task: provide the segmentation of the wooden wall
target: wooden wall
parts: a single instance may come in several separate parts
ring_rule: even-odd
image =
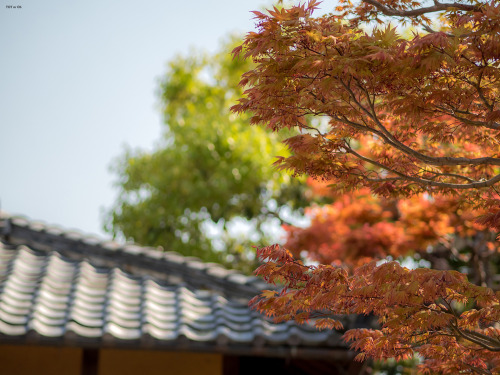
[[[80,375],[81,371],[81,362],[82,350],[78,348],[52,347],[22,346],[2,346],[0,348],[0,374],[13,375],[44,374],[42,375],[58,375],[62,374],[69,375]]]
[[[203,375],[222,375],[222,355],[216,354],[181,352],[103,349],[90,351],[93,355],[88,356],[89,352],[79,348],[50,347],[40,346],[12,346],[0,345],[0,374],[13,375],[31,375],[35,374],[52,375],[146,375],[190,375],[194,374]],[[86,358],[87,363],[82,359]]]
[[[191,375],[195,374],[202,375],[222,375],[222,356],[217,354],[178,352],[147,351],[101,349],[99,357],[99,375]]]

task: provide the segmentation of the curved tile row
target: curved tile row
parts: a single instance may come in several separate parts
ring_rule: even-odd
[[[277,345],[295,344],[314,345],[327,342],[335,334],[327,331],[321,332],[306,326],[298,326],[290,322],[275,324],[250,309],[244,304],[229,300],[215,293],[204,290],[191,290],[181,285],[163,285],[148,277],[136,277],[118,269],[96,268],[86,260],[78,261],[65,259],[57,252],[46,253],[34,251],[26,247],[10,248],[0,242],[0,332],[6,335],[22,335],[34,330],[46,337],[60,337],[71,331],[80,336],[98,339],[107,333],[120,340],[138,340],[145,334],[162,341],[176,340],[183,336],[190,340],[198,342],[213,342],[218,341],[251,344],[255,341]]]
[[[20,216],[5,216],[4,212],[3,217],[11,220],[13,225],[30,229],[37,232],[44,233],[80,242],[90,246],[99,246],[106,250],[113,252],[122,252],[127,254],[144,256],[159,261],[164,260],[171,263],[178,264],[179,266],[184,265],[188,268],[206,272],[206,274],[215,279],[223,280],[238,286],[250,286],[262,290],[263,282],[255,276],[248,276],[241,274],[234,270],[229,270],[216,263],[206,263],[195,257],[187,257],[173,251],[160,252],[156,249],[147,247],[143,247],[132,244],[122,245],[116,242],[107,240],[102,240],[94,236],[84,234],[76,230],[66,230],[57,226],[47,224],[40,221],[32,221]]]

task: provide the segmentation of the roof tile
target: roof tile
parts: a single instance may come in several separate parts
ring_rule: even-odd
[[[123,246],[115,242],[103,241],[74,231],[70,232],[40,223],[33,223],[23,218],[11,218],[9,241],[0,241],[0,333],[12,337],[25,337],[31,330],[44,337],[94,340],[94,345],[136,341],[148,346],[163,345],[187,346],[204,344],[206,348],[217,347],[231,348],[231,343],[256,347],[264,345],[299,346],[335,345],[341,347],[338,334],[331,331],[319,331],[309,326],[299,326],[292,322],[276,324],[248,307],[247,301],[263,285],[260,280],[239,274],[233,270],[227,270],[216,264],[204,263],[198,259],[129,244]],[[181,282],[172,282],[176,278]]]

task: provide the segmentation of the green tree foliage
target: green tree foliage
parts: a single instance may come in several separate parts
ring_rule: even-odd
[[[106,228],[111,233],[143,245],[158,246],[209,261],[219,262],[248,271],[254,266],[251,245],[258,245],[266,241],[266,222],[280,220],[285,207],[292,208],[300,202],[302,183],[271,167],[276,155],[286,155],[285,147],[279,142],[278,135],[270,134],[261,128],[248,126],[250,116],[237,116],[228,110],[243,93],[238,84],[241,74],[251,68],[251,62],[233,58],[229,53],[233,43],[223,45],[220,53],[213,55],[194,54],[172,60],[161,83],[159,92],[165,125],[160,145],[154,152],[126,151],[114,166],[119,194],[108,214]],[[252,236],[235,235],[229,229],[237,219],[253,227]],[[216,242],[207,232],[208,223],[220,234]]]

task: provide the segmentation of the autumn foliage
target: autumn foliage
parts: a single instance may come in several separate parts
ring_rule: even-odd
[[[500,4],[494,2],[467,1],[451,3],[399,0],[364,0],[358,3],[343,0],[336,13],[314,18],[313,13],[320,3],[312,0],[307,4],[255,13],[259,31],[250,33],[233,53],[253,59],[257,66],[243,75],[241,85],[247,89],[233,111],[251,113],[251,122],[275,130],[295,128],[299,134],[285,141],[291,152],[291,156],[278,158],[275,165],[296,175],[306,174],[333,189],[334,201],[331,205],[310,209],[311,227],[304,229],[289,227],[288,246],[297,254],[303,249],[325,265],[305,266],[286,249],[276,245],[260,249],[257,255],[265,262],[256,272],[270,283],[283,283],[281,292],[267,291],[252,301],[254,307],[279,319],[313,320],[318,327],[341,329],[341,322],[336,316],[346,314],[371,314],[378,317],[381,328],[349,330],[344,336],[360,354],[358,358],[402,359],[420,355],[422,373],[463,373],[500,374],[500,293],[491,289],[491,278],[483,268],[468,274],[476,279],[470,282],[465,274],[453,270],[407,269],[395,262],[377,263],[376,259],[413,254],[423,257],[444,248],[473,269],[477,248],[464,253],[455,245],[476,239],[486,254],[497,253],[491,230],[500,230],[500,207],[497,185],[500,180],[499,132],[500,128]],[[402,37],[397,28],[388,23],[388,17],[397,17],[397,22],[413,26],[415,31],[408,37]],[[386,24],[367,32],[371,21]],[[430,17],[438,13],[437,29]]]
[[[240,84],[249,86],[239,104],[232,108],[236,112],[252,111],[252,124],[261,124],[275,130],[297,127],[302,133],[285,141],[293,152],[293,156],[279,158],[276,164],[280,168],[334,182],[337,190],[354,191],[366,186],[382,197],[409,196],[424,192],[456,195],[479,208],[491,210],[491,214],[483,216],[482,223],[497,226],[500,221],[498,198],[494,187],[500,180],[499,168],[498,139],[500,112],[498,108],[500,41],[500,5],[493,2],[476,5],[455,4],[438,8],[446,11],[440,31],[431,30],[423,15],[411,18],[411,23],[431,31],[416,34],[408,39],[401,37],[394,26],[387,25],[367,33],[357,26],[360,22],[372,19],[386,8],[397,9],[419,8],[420,3],[397,0],[375,1],[371,0],[354,9],[347,5],[342,9],[354,17],[352,21],[334,14],[313,19],[312,13],[319,3],[311,1],[308,5],[270,11],[270,16],[256,11],[260,32],[249,34],[242,45],[233,52],[252,58],[257,64],[256,68],[244,74]],[[306,121],[313,116],[317,121]]]
[[[271,283],[279,282],[285,285],[281,292],[266,291],[251,302],[256,308],[276,317],[278,321],[292,319],[302,322],[313,319],[317,327],[342,329],[342,323],[335,315],[348,314],[371,314],[380,317],[381,329],[353,329],[346,332],[343,338],[353,343],[352,347],[361,352],[357,358],[362,360],[368,357],[379,359],[393,358],[400,359],[411,358],[417,353],[426,359],[422,366],[423,373],[441,372],[447,374],[471,373],[490,374],[500,373],[500,329],[497,324],[500,319],[500,293],[468,282],[466,276],[456,271],[442,271],[423,269],[408,270],[394,261],[377,266],[374,261],[356,269],[351,275],[344,268],[320,265],[316,267],[305,266],[294,258],[287,250],[278,246],[259,249],[259,256],[268,261],[256,271]]]
[[[310,179],[309,183],[314,196],[327,196],[333,200],[332,204],[314,205],[306,210],[306,214],[310,219],[310,225],[306,227],[284,226],[287,236],[285,246],[298,259],[303,257],[325,264],[345,265],[349,267],[358,266],[376,259],[383,259],[389,256],[393,259],[410,256],[425,260],[434,268],[443,270],[454,269],[466,269],[470,280],[478,285],[494,287],[500,258],[495,241],[496,233],[483,225],[476,223],[475,218],[482,212],[459,206],[454,197],[421,195],[399,200],[387,199],[375,196],[366,188],[356,192],[336,195],[328,184]]]

